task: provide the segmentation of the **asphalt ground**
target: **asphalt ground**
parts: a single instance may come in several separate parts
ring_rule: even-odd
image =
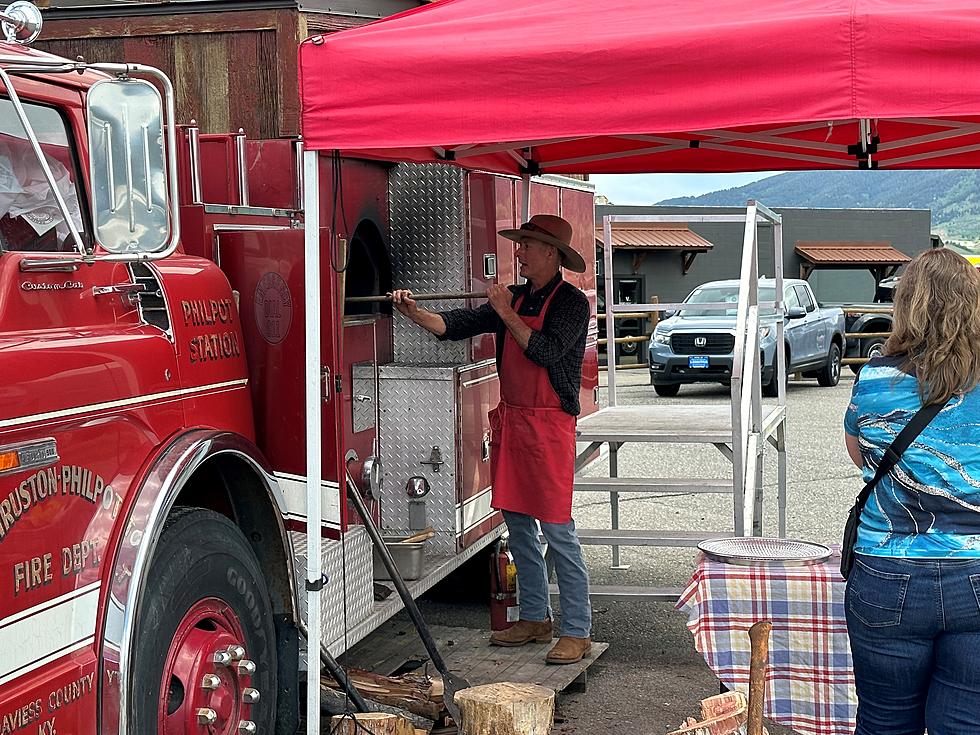
[[[666,602],[603,602],[594,606],[594,639],[610,642],[610,649],[590,668],[587,691],[560,695],[555,735],[626,733],[661,735],[674,729],[688,716],[696,716],[700,699],[718,693],[718,682],[695,649],[683,615]],[[837,543],[849,506],[860,487],[859,471],[850,462],[843,447],[842,422],[853,381],[847,369],[836,388],[820,388],[814,380],[790,381],[787,392],[788,536],[801,539]],[[638,494],[620,497],[621,528],[729,530],[732,526],[731,496],[683,495],[668,497]],[[678,587],[686,584],[693,570],[695,550],[633,547],[622,549],[622,561],[631,565],[628,571],[611,571],[609,548],[585,547],[592,584],[641,585]],[[710,445],[633,444],[619,450],[619,475],[635,477],[723,477],[731,473],[730,463]],[[725,404],[730,400],[727,389],[719,385],[686,385],[675,399],[656,397],[645,370],[618,371],[618,404]],[[485,595],[466,601],[458,599],[458,581],[449,580],[423,601],[422,608],[429,623],[482,628],[489,626]],[[580,527],[602,528],[609,524],[609,502],[597,493],[581,493],[574,502],[574,518]],[[766,533],[776,533],[776,467],[774,450],[768,450],[764,468]],[[789,735],[792,730],[769,723],[769,735]],[[587,474],[602,476],[606,468],[597,464]]]

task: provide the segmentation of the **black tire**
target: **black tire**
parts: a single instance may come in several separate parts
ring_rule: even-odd
[[[131,731],[148,735],[161,731],[160,704],[166,705],[167,731],[182,731],[175,723],[195,721],[194,710],[222,697],[228,716],[211,726],[187,725],[196,732],[205,729],[214,735],[238,734],[238,723],[245,718],[255,723],[259,733],[275,732],[278,677],[276,634],[268,590],[258,562],[242,532],[225,516],[200,508],[177,508],[168,518],[149,569],[145,593],[137,615]],[[205,690],[200,681],[182,681],[179,673],[192,669],[171,663],[174,651],[199,652],[195,660],[207,663],[201,670],[218,675],[221,683],[216,690]],[[213,651],[226,650],[226,643],[243,645],[246,659],[255,663],[256,669],[252,675],[240,671],[237,662],[224,667],[212,662]],[[243,705],[241,692],[247,687],[259,690],[259,702]],[[166,668],[170,672],[168,687],[162,686]]]
[[[880,337],[865,339],[861,341],[861,352],[859,356],[871,359],[882,355],[885,339]],[[849,366],[852,372],[857,376],[864,364],[860,364],[853,364]]]
[[[832,387],[837,385],[840,379],[842,354],[840,347],[836,342],[832,342],[828,355],[827,362],[817,375],[818,384],[823,387]]]
[[[662,397],[673,397],[679,394],[680,384],[654,384],[655,393]]]
[[[769,381],[762,385],[762,395],[765,397],[778,397],[778,372],[776,364],[776,360],[778,357],[778,352],[774,356],[773,367]],[[786,353],[786,374],[784,378],[784,385],[787,383],[790,372],[790,365],[789,352],[787,348]]]

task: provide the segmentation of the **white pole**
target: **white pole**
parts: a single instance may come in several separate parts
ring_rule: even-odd
[[[616,327],[613,308],[615,304],[613,273],[614,264],[610,217],[606,215],[603,219],[603,271],[605,314],[606,353],[607,373],[608,406],[613,407],[617,405],[616,392],[616,345],[615,341]]]
[[[519,224],[529,221],[530,216],[531,181],[531,176],[525,173],[522,177],[521,216]]]
[[[320,280],[320,246],[318,152],[306,150],[303,154],[304,173],[305,247],[304,269],[305,277],[305,367],[307,502],[307,627],[308,631],[307,652],[308,677],[307,682],[307,735],[319,735],[320,692],[320,650],[321,642],[320,591],[322,575],[321,560],[321,412],[322,395],[320,320],[321,287]]]

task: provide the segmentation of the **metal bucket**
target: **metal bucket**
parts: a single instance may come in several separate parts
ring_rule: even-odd
[[[399,543],[399,537],[383,537],[384,542],[395,562],[396,567],[404,580],[409,581],[421,578],[424,572],[424,552],[425,542]],[[376,549],[373,551],[374,565],[374,580],[390,580],[390,577]]]

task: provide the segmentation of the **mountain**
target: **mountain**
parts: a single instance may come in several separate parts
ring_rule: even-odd
[[[862,208],[916,208],[932,210],[932,231],[952,240],[980,241],[980,171],[965,170],[873,171],[828,171],[783,173],[739,187],[712,192],[696,197],[680,197],[657,202],[664,205],[743,206],[748,199],[756,199],[770,207]]]

